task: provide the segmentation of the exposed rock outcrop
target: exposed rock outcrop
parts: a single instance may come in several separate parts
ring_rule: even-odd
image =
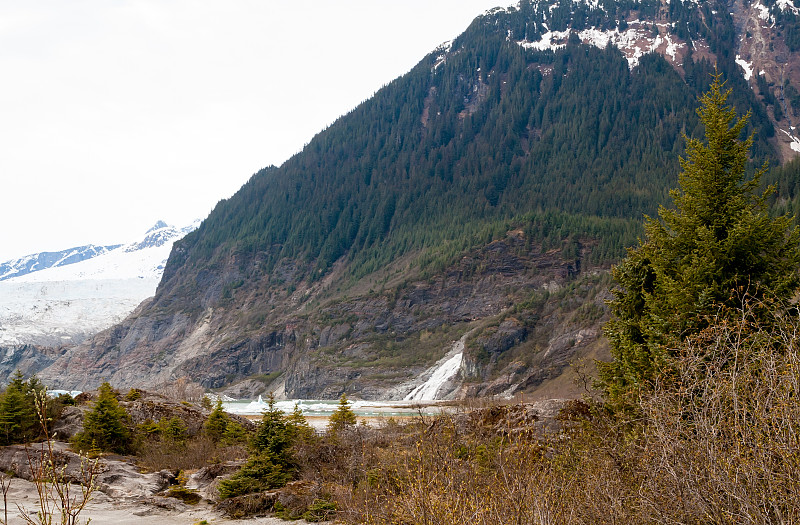
[[[138,467],[125,461],[103,458],[97,460],[96,468],[94,464],[95,460],[90,460],[71,451],[67,443],[54,441],[49,444],[52,449],[52,459],[59,468],[63,468],[65,480],[76,483],[82,482],[88,469],[94,468],[96,472],[95,481],[99,490],[111,497],[121,499],[150,497],[165,489],[174,480],[175,474],[165,471],[150,473],[141,473]],[[0,448],[0,470],[12,473],[16,476],[34,482],[38,466],[43,458],[50,459],[50,453],[46,443],[26,445],[13,445]]]
[[[7,384],[18,369],[26,378],[51,365],[61,353],[59,349],[48,347],[28,344],[20,345],[0,346],[0,384]]]
[[[452,343],[454,330],[466,331],[488,319],[490,328],[479,329],[472,344],[490,357],[486,360],[468,356],[458,380],[469,379],[491,384],[499,375],[512,376],[517,388],[524,388],[526,367],[518,362],[505,362],[511,348],[520,348],[536,333],[533,352],[548,352],[540,333],[560,323],[570,327],[570,314],[582,304],[576,299],[567,304],[556,293],[567,283],[589,279],[583,288],[595,290],[597,278],[581,273],[582,257],[566,261],[557,251],[543,252],[517,231],[467,255],[439,276],[428,280],[411,280],[387,291],[361,294],[353,298],[331,296],[330,291],[313,285],[301,291],[309,296],[296,310],[271,310],[257,328],[243,318],[241,310],[229,308],[221,292],[218,298],[206,297],[203,310],[194,317],[184,312],[143,311],[81,346],[70,349],[40,375],[49,385],[79,389],[94,388],[103,378],[119,388],[153,387],[176,377],[188,377],[208,388],[219,388],[249,377],[273,377],[280,372],[287,398],[335,398],[345,391],[367,399],[388,398],[399,384],[411,381],[445,354]],[[598,318],[577,320],[575,330],[588,330],[586,338],[596,340]],[[236,273],[232,269],[221,272],[217,286],[207,274],[209,290],[226,288],[220,283]],[[569,346],[569,356],[556,360],[551,375],[560,373],[576,352]],[[483,391],[499,395],[512,385],[503,380]],[[516,317],[505,314],[511,306],[527,301],[531,304]],[[245,303],[249,296],[267,292],[241,289]],[[555,346],[549,352],[548,359],[563,348]],[[490,320],[501,317],[493,329]],[[543,294],[541,302],[529,300]],[[462,394],[472,394],[475,389],[465,389]]]

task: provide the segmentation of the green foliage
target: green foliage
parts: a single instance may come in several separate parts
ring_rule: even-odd
[[[229,420],[226,426],[224,434],[222,436],[221,443],[225,445],[234,445],[247,443],[249,436],[248,432],[242,425],[235,421]]]
[[[27,422],[32,420],[34,415],[32,408],[26,402],[24,394],[15,385],[10,385],[5,392],[0,400],[0,429],[2,429],[2,437],[4,445],[16,442],[21,439],[27,426]]]
[[[315,433],[307,421],[300,408],[298,403],[295,403],[292,413],[286,417],[286,421],[288,429],[295,441],[299,440],[307,442],[313,440]]]
[[[146,437],[150,436],[153,437],[160,435],[160,429],[157,423],[153,422],[150,418],[144,422],[137,425],[136,430],[139,435]]]
[[[285,415],[276,407],[275,402],[274,394],[270,393],[268,397],[268,408],[264,410],[261,420],[251,440],[250,445],[252,450],[257,453],[266,452],[280,456],[288,454],[288,450],[291,444],[291,434],[287,424]]]
[[[614,361],[601,367],[601,378],[610,401],[625,405],[643,388],[648,388],[672,360],[672,350],[689,335],[698,333],[726,311],[735,311],[746,300],[756,299],[760,303],[791,298],[800,283],[798,276],[800,234],[787,216],[771,218],[766,210],[766,200],[772,188],[759,195],[754,193],[766,168],[759,169],[750,179],[745,176],[752,139],[738,140],[750,115],[737,119],[735,110],[725,104],[731,90],[723,91],[721,74],[717,74],[709,92],[703,95],[698,113],[705,128],[705,141],[687,138],[687,157],[681,160],[680,189],[671,192],[675,209],[659,209],[660,220],[646,219],[646,238],[613,272],[618,284],[611,306],[613,318],[605,327]],[[772,314],[765,308],[765,318]]]
[[[229,422],[229,418],[225,413],[222,406],[222,401],[218,397],[215,407],[209,415],[204,424],[204,431],[213,441],[218,442],[223,438],[227,429]]]
[[[220,482],[219,489],[220,497],[224,499],[281,487],[293,479],[294,473],[294,466],[284,457],[267,450],[263,450],[252,455],[241,469],[229,479]]]
[[[61,393],[54,399],[63,406],[75,406],[76,403],[74,398],[70,394],[66,393]]]
[[[41,437],[41,427],[37,415],[36,402],[37,396],[42,396],[46,389],[34,375],[26,382],[21,372],[17,370],[6,389],[0,396],[0,444],[5,445],[16,443],[26,443]],[[52,416],[53,403],[48,401],[48,416]]]
[[[280,487],[293,479],[296,473],[296,466],[290,449],[295,434],[286,417],[275,405],[274,395],[270,393],[268,399],[268,407],[263,413],[262,418],[250,442],[252,453],[246,464],[229,479],[220,483],[219,492],[223,499]]]
[[[139,389],[133,388],[131,388],[124,398],[128,401],[135,401],[141,398],[143,392]]]
[[[330,416],[327,427],[329,432],[334,433],[356,425],[357,421],[356,415],[351,408],[348,400],[344,392],[340,397],[337,408]]]
[[[247,442],[248,434],[246,430],[238,423],[230,418],[224,411],[222,407],[222,401],[218,399],[214,408],[204,423],[203,429],[205,434],[216,443],[228,445],[233,445]]]
[[[92,410],[85,415],[84,422],[84,430],[73,438],[74,444],[82,450],[89,450],[96,448],[102,451],[108,451],[120,453],[126,453],[130,451],[132,444],[132,434],[128,426],[130,417],[123,407],[119,406],[115,392],[106,381],[100,386],[98,397]]]
[[[172,416],[174,417],[161,419],[157,425],[159,432],[163,439],[172,444],[184,444],[188,436],[188,429],[185,423],[178,416]]]
[[[309,522],[318,522],[332,519],[335,515],[337,508],[336,503],[328,499],[317,499],[311,503],[306,511],[302,515],[302,519],[303,519]]]
[[[776,216],[788,214],[793,216],[793,224],[798,226],[798,218],[800,218],[800,158],[796,158],[782,166],[771,169],[765,176],[761,187],[774,186],[777,190],[770,200],[772,214]]]

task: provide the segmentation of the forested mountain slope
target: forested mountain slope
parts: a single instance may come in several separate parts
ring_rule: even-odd
[[[222,387],[249,377],[284,388],[293,397],[334,397],[343,392],[369,397],[401,397],[413,388],[413,379],[445,354],[451,342],[470,330],[455,396],[530,391],[566,392],[562,373],[574,358],[603,356],[601,330],[609,281],[606,271],[640,235],[643,214],[653,215],[677,180],[683,133],[698,137],[697,96],[708,87],[715,66],[726,76],[738,112],[752,111],[750,131],[755,131],[754,157],[777,165],[790,159],[800,143],[793,135],[800,104],[798,9],[786,0],[774,2],[565,0],[530,2],[480,15],[460,37],[440,48],[321,133],[282,166],[262,169],[231,198],[220,202],[199,228],[174,246],[156,296],[118,326],[67,352],[42,374],[49,383],[69,387],[95,386],[103,377],[120,386],[151,385],[184,375],[209,387]],[[795,168],[771,173],[782,192],[775,200],[781,207],[794,206]]]

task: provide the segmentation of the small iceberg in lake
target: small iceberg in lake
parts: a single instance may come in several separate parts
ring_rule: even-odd
[[[78,395],[82,393],[82,391],[76,390],[47,390],[47,396],[51,398],[55,398],[61,395],[68,395],[74,398]]]
[[[245,414],[259,414],[270,407],[264,400],[260,394],[257,401],[251,401],[248,405],[236,411]]]

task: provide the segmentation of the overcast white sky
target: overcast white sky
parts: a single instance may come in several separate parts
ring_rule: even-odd
[[[461,33],[475,17],[494,6],[512,3],[495,0],[314,0],[298,1],[199,0],[0,0],[0,262],[38,251],[54,251],[88,243],[109,244],[134,240],[160,219],[180,226],[207,215],[219,199],[229,197],[257,170],[271,164],[280,165],[320,131],[390,81],[411,69],[425,54]]]

